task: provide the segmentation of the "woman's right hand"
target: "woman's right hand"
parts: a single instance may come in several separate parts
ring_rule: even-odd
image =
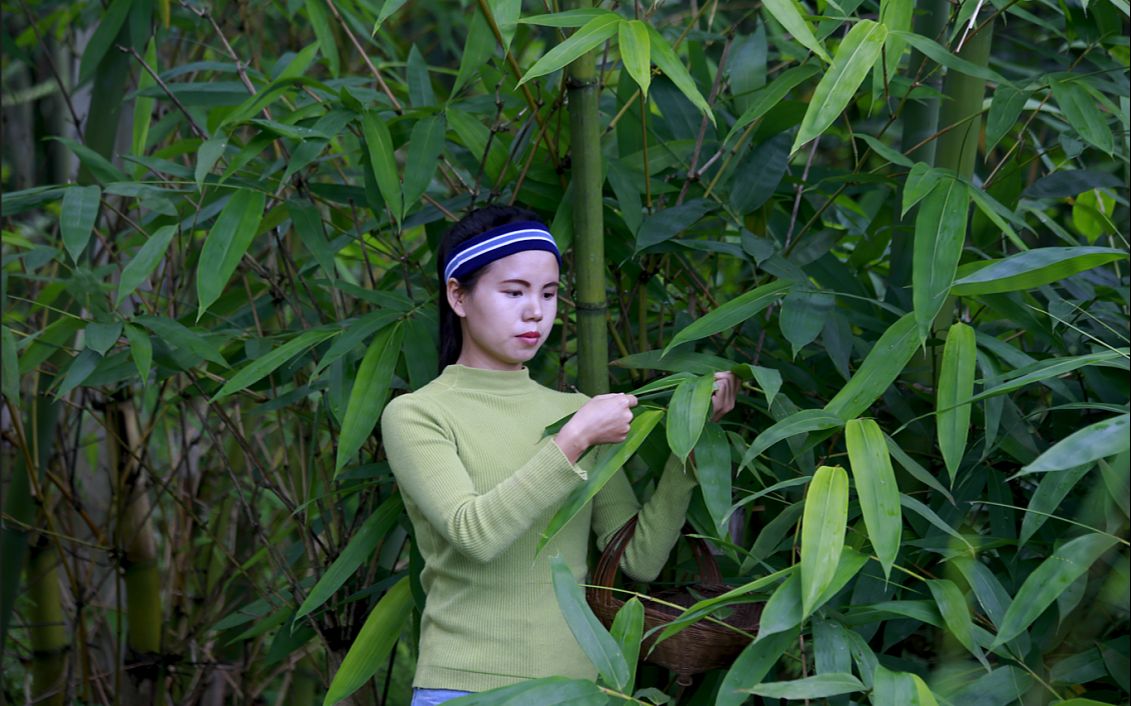
[[[611,393],[594,397],[581,407],[555,437],[555,441],[572,463],[576,463],[581,456],[590,447],[601,444],[623,442],[627,436],[633,416],[631,410],[637,403],[636,396],[620,393]]]

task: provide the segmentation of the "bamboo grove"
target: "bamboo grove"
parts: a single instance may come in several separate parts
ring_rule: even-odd
[[[611,634],[588,615],[578,586],[557,576],[555,588],[601,678],[595,684],[553,677],[474,697],[473,704],[780,704],[1128,704],[1129,694],[1129,276],[1129,9],[1127,0],[790,0],[605,3],[504,0],[107,0],[3,0],[2,535],[0,539],[0,701],[39,704],[407,704],[421,596],[418,553],[375,426],[385,402],[436,375],[434,250],[448,223],[482,203],[522,203],[540,212],[563,247],[568,265],[559,322],[531,374],[549,387],[634,391],[643,399],[628,440],[606,453],[585,494],[622,468],[642,495],[672,452],[700,479],[686,531],[710,538],[731,593],[694,604],[658,635],[661,640],[748,602],[764,603],[759,629],[733,667],[704,673],[687,686],[637,658],[644,638],[631,600]],[[710,376],[731,369],[744,381],[738,409],[721,425],[705,421]],[[657,585],[687,582],[695,564],[681,545]],[[586,499],[581,493],[548,522],[547,539]]]

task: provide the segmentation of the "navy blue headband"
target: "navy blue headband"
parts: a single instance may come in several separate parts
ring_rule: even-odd
[[[459,281],[472,272],[494,261],[519,252],[531,250],[542,250],[554,254],[560,267],[561,256],[555,241],[545,225],[536,221],[522,221],[501,226],[488,230],[463,242],[450,254],[444,270],[444,281],[454,278]]]

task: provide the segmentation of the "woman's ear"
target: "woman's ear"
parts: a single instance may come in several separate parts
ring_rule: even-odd
[[[447,282],[446,295],[450,306],[454,313],[461,318],[465,318],[466,314],[463,301],[466,294],[466,291],[455,278],[449,278]]]

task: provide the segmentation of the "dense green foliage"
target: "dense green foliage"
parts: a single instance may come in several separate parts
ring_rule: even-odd
[[[701,480],[689,517],[693,532],[712,539],[730,594],[692,606],[663,636],[743,602],[766,601],[757,637],[732,669],[707,672],[686,688],[652,665],[627,670],[642,639],[630,606],[611,638],[589,621],[578,590],[557,578],[556,591],[603,676],[597,684],[554,678],[475,698],[474,703],[778,703],[779,697],[842,704],[1129,703],[1129,518],[1129,30],[1127,0],[831,0],[612,5],[574,10],[516,0],[306,0],[229,2],[3,0],[3,533],[0,560],[0,699],[44,703],[334,703],[407,703],[421,594],[409,526],[374,427],[389,396],[420,387],[436,375],[434,249],[447,224],[476,204],[521,202],[541,212],[566,252],[566,276],[595,276],[570,245],[602,220],[604,258],[595,264],[610,303],[600,340],[613,390],[643,390],[635,431],[615,455],[642,495],[673,450]],[[555,335],[531,366],[535,379],[563,389],[575,381],[591,338],[577,336],[582,308],[567,281]],[[726,368],[745,380],[738,409],[719,424],[706,422],[702,378]],[[570,114],[597,123],[601,183],[587,190],[570,181],[582,146],[572,144]],[[567,64],[595,55],[594,92],[569,87]],[[681,546],[659,583],[686,582],[694,564]]]

